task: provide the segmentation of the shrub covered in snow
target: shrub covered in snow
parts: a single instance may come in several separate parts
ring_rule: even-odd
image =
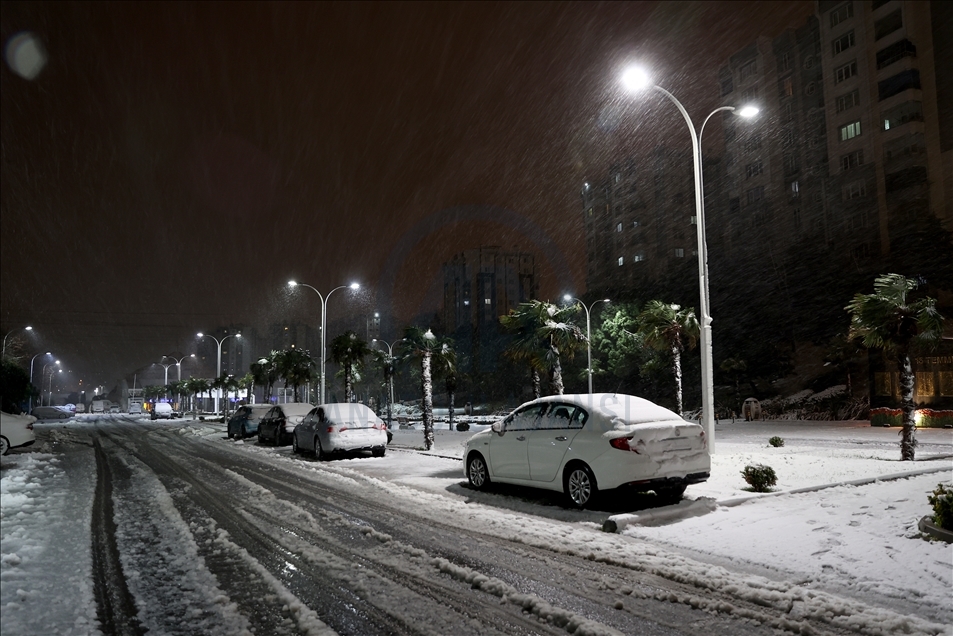
[[[948,488],[941,482],[928,498],[928,500],[934,510],[933,522],[940,527],[949,530],[953,530],[953,488]]]
[[[784,441],[781,437],[777,436],[773,436],[767,441],[773,447],[784,447]]]
[[[747,465],[741,473],[748,484],[754,492],[769,492],[771,488],[777,483],[777,478],[775,472],[771,467],[759,464]]]

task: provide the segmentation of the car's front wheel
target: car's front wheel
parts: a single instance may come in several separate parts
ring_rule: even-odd
[[[472,453],[468,460],[467,469],[468,481],[472,487],[478,490],[483,490],[487,488],[491,482],[486,462],[482,455],[478,453]]]
[[[316,436],[314,439],[314,452],[316,459],[320,460],[324,459],[324,453],[322,445],[319,438]]]
[[[566,471],[564,478],[564,491],[571,505],[576,508],[585,508],[592,503],[598,493],[598,489],[595,477],[588,465],[579,463],[574,465]]]
[[[292,450],[294,454],[299,454],[300,452],[300,447],[299,447],[297,435],[294,432],[292,435]]]
[[[6,437],[0,436],[0,455],[6,456],[10,449],[10,443]]]

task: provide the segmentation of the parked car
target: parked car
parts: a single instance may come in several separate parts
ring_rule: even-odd
[[[308,414],[315,406],[308,403],[287,403],[272,406],[259,421],[257,438],[259,443],[270,441],[276,446],[285,445],[291,442],[294,429]]]
[[[112,414],[121,414],[122,412],[120,405],[116,404],[112,404],[109,408],[108,412]]]
[[[376,457],[384,457],[388,438],[385,423],[366,405],[355,403],[334,403],[316,406],[293,431],[292,444],[294,453],[313,451],[318,460],[332,454],[356,451],[369,451]]]
[[[639,397],[617,394],[551,395],[526,403],[490,428],[475,434],[467,441],[464,452],[465,473],[472,487],[483,490],[493,481],[565,492],[569,505],[581,509],[591,504],[599,492],[630,485],[641,491],[652,490],[667,501],[679,501],[688,485],[706,481],[710,475],[710,456],[704,430],[699,424],[684,420],[672,411]]]
[[[227,426],[227,436],[232,439],[243,439],[246,437],[257,435],[260,419],[272,408],[272,404],[258,404],[254,405],[244,405],[238,408],[234,415],[229,418]]]
[[[38,406],[33,408],[32,415],[38,420],[63,419],[67,419],[73,416],[73,412],[61,407],[53,406]]]
[[[181,412],[175,411],[170,403],[160,402],[153,405],[151,416],[151,420],[162,419],[173,419],[182,417]]]
[[[0,455],[7,455],[10,449],[32,445],[35,441],[34,427],[35,417],[30,415],[18,415],[0,412]]]

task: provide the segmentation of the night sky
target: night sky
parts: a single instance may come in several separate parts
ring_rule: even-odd
[[[318,296],[285,286],[291,277],[325,291],[356,279],[364,288],[359,297],[332,296],[328,320],[380,310],[406,321],[438,309],[442,263],[463,249],[491,245],[534,251],[541,269],[543,298],[585,293],[585,246],[578,193],[584,178],[599,178],[614,158],[667,141],[672,148],[689,150],[689,135],[670,103],[624,95],[617,80],[625,65],[640,61],[700,119],[718,104],[717,70],[740,46],[803,23],[813,10],[812,2],[503,4],[61,3],[1,3],[3,44],[20,31],[33,31],[47,52],[47,64],[33,81],[2,67],[2,173],[0,233],[2,244],[2,331],[33,325],[24,353],[53,350],[85,385],[110,382],[171,352],[194,352],[194,332],[234,324],[319,320]],[[706,133],[706,153],[721,154],[720,130]]]

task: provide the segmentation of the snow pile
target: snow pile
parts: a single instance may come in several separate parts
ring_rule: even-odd
[[[0,631],[4,634],[100,634],[90,576],[91,564],[89,528],[91,511],[89,505],[95,485],[95,468],[90,451],[73,466],[66,466],[65,458],[44,453],[19,454],[3,458],[0,482],[0,608]]]

